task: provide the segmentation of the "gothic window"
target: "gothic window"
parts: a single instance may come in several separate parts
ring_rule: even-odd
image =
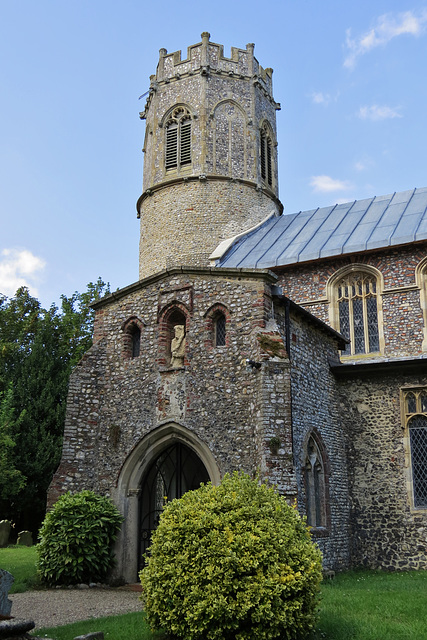
[[[140,356],[141,331],[142,323],[136,318],[130,318],[123,326],[124,335],[123,354],[125,358],[133,359]]]
[[[226,319],[224,313],[218,312],[214,318],[214,340],[215,346],[225,346],[226,342]]]
[[[215,303],[208,311],[205,315],[206,319],[206,327],[208,334],[208,338],[206,343],[209,348],[226,346],[228,342],[228,328],[227,326],[230,321],[230,314],[227,308],[223,305],[219,303]]]
[[[165,166],[166,170],[179,168],[191,164],[191,116],[187,108],[181,107],[176,107],[171,114],[166,124],[166,139]]]
[[[413,499],[413,504],[415,508],[427,509],[427,388],[417,388],[415,389],[408,389],[403,391],[404,414],[405,428],[409,444],[411,467],[411,491]]]
[[[326,498],[327,488],[326,483],[325,462],[322,456],[320,448],[313,434],[308,439],[305,452],[304,471],[304,480],[306,496],[306,509],[307,521],[310,526],[314,528],[325,528],[327,525],[327,502]]]
[[[350,343],[342,354],[346,355],[354,355],[380,351],[379,336],[378,307],[378,290],[377,279],[374,274],[361,271],[352,271],[339,280],[335,286],[335,292],[338,308],[338,329],[345,337],[350,339]]]
[[[261,176],[264,181],[268,183],[269,186],[272,186],[273,182],[272,159],[272,148],[273,146],[271,133],[269,132],[268,128],[265,124],[261,129],[260,136],[260,154]]]

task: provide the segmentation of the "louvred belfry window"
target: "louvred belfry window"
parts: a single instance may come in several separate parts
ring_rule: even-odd
[[[377,281],[374,275],[361,272],[347,274],[337,285],[337,296],[339,316],[339,331],[346,337],[350,339],[350,343],[343,353],[347,355],[355,355],[379,351],[378,311],[377,288]]]
[[[273,181],[272,172],[272,141],[270,136],[266,127],[261,130],[260,137],[260,153],[261,175],[262,179],[272,186]]]
[[[172,113],[166,124],[166,139],[165,166],[166,170],[179,168],[191,164],[191,116],[187,109],[183,107],[177,107]]]

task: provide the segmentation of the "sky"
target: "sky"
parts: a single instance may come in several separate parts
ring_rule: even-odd
[[[283,108],[277,112],[280,197],[287,213],[426,186],[427,112],[427,1],[264,0],[261,4],[252,0],[164,3],[141,0],[0,0],[0,293],[10,297],[24,284],[45,308],[101,277],[115,290],[138,280],[139,221],[136,216],[136,202],[142,191],[143,146],[145,122],[139,119],[151,74],[155,73],[160,47],[186,55],[187,46],[199,42],[202,31],[210,31],[212,41],[223,45],[228,57],[231,46],[245,48],[247,43],[255,42],[255,55],[263,67],[273,67],[273,95]]]

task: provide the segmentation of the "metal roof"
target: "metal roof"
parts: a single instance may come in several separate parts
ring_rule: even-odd
[[[427,188],[417,188],[412,190],[326,207],[268,219],[265,223],[253,231],[239,238],[219,260],[216,266],[250,268],[268,268],[380,248],[390,247],[427,239]]]

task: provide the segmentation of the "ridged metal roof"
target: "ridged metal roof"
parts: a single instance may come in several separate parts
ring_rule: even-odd
[[[217,266],[252,268],[267,268],[375,249],[400,245],[427,239],[427,188],[418,188],[413,190],[305,211],[294,214],[271,218],[255,230],[240,238],[217,262]]]

